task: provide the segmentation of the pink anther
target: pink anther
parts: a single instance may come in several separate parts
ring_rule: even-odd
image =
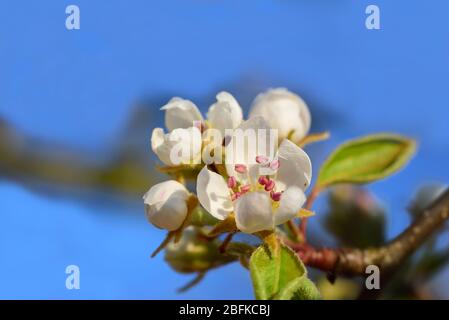
[[[237,185],[237,181],[235,177],[234,176],[230,176],[228,179],[227,184],[228,187],[232,189],[236,187]]]
[[[258,180],[259,184],[264,185],[266,185],[268,182],[269,181],[267,177],[265,176],[260,176]]]
[[[265,164],[269,161],[268,157],[260,155],[258,156],[256,156],[256,162],[259,164]]]
[[[275,184],[274,180],[268,180],[268,181],[265,185],[265,191],[271,191],[275,188]]]
[[[245,165],[241,164],[236,164],[235,167],[235,171],[242,174],[247,172],[247,167]]]
[[[273,160],[270,164],[270,168],[273,170],[277,170],[280,166],[280,162],[277,158],[276,160]]]
[[[273,190],[270,194],[272,200],[275,201],[280,201],[282,193],[280,192],[273,192]]]

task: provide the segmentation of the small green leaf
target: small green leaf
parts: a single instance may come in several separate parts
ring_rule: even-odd
[[[305,267],[292,250],[281,243],[279,250],[274,250],[274,248],[265,244],[256,249],[250,258],[249,267],[250,271],[256,298],[264,300],[271,299],[275,299],[279,294],[281,298],[283,297],[301,297],[305,298],[315,296],[311,294],[308,296],[303,292],[312,292],[309,282],[304,280],[297,284],[293,283],[300,281],[297,279],[307,279],[307,275]],[[285,292],[283,290],[291,290]]]
[[[322,188],[341,183],[367,183],[387,177],[402,168],[409,160],[414,153],[416,148],[416,144],[414,140],[397,135],[391,134],[375,134],[352,140],[343,144],[336,149],[324,163],[319,173],[317,184],[317,188]]]
[[[292,281],[287,284],[276,296],[276,300],[318,300],[322,298],[317,288],[313,282],[304,275],[303,276]]]

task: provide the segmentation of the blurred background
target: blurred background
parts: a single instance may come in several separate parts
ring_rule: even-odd
[[[247,113],[251,101],[258,93],[272,87],[286,87],[304,97],[312,112],[312,133],[330,129],[331,139],[308,147],[316,172],[327,154],[343,140],[374,132],[390,131],[417,138],[420,150],[407,168],[387,180],[367,186],[383,213],[376,241],[391,239],[405,228],[412,218],[406,209],[419,187],[427,183],[448,183],[449,136],[448,132],[449,106],[449,30],[447,23],[448,1],[281,0],[213,1],[200,0],[130,1],[119,0],[33,1],[2,1],[0,13],[0,298],[123,299],[241,299],[253,297],[249,273],[238,264],[231,264],[207,274],[203,282],[186,293],[178,294],[176,290],[195,276],[175,273],[164,261],[162,254],[151,260],[150,254],[166,234],[146,222],[141,197],[151,185],[165,178],[153,169],[157,162],[148,145],[152,128],[163,125],[163,113],[158,109],[173,96],[191,99],[205,112],[220,90],[233,93]],[[344,239],[345,231],[336,230],[338,215],[330,216],[339,203],[324,195],[316,204],[317,216],[310,220],[310,233],[318,245],[357,244],[359,240]],[[440,254],[436,270],[428,271],[419,283],[425,297],[449,298],[449,268],[444,267],[448,254]],[[81,13],[81,30],[65,29],[65,7],[71,4],[79,5]],[[370,4],[379,5],[381,15],[381,30],[367,30],[365,8]],[[81,290],[67,290],[65,268],[71,264],[79,265],[81,274]],[[331,298],[351,297],[352,283],[342,281],[343,294],[336,292],[317,274],[316,279]],[[402,287],[415,286],[416,277],[405,272],[399,275]],[[446,253],[449,238],[442,234],[431,246]]]

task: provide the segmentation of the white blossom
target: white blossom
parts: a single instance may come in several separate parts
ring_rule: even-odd
[[[189,196],[189,192],[185,187],[185,186],[178,182],[173,180],[169,180],[155,185],[143,196],[145,207],[146,215],[149,221],[157,227],[171,231],[178,229],[184,221],[188,212],[187,200]]]
[[[200,122],[205,126],[219,130],[223,134],[225,129],[233,129],[240,125],[243,119],[243,112],[237,100],[229,92],[221,91],[216,96],[217,101],[210,106],[208,111],[206,121],[203,117],[197,107],[192,101],[176,97],[172,99],[160,109],[165,111],[165,120],[166,128],[170,131],[179,128],[188,128],[194,126],[199,126]]]
[[[310,159],[302,149],[286,138],[281,144],[274,158],[269,157],[265,154],[258,154],[251,163],[248,158],[241,157],[241,163],[227,164],[229,178],[228,182],[220,175],[204,167],[198,175],[197,184],[197,195],[202,206],[214,217],[221,220],[225,219],[233,211],[238,229],[247,233],[252,233],[264,230],[271,230],[276,226],[296,217],[306,199],[304,192],[310,183],[312,171]],[[260,175],[260,171],[265,173]]]
[[[249,118],[261,116],[266,120],[271,128],[278,130],[279,138],[281,141],[286,138],[290,138],[294,141],[298,141],[307,135],[311,125],[311,117],[310,112],[306,104],[302,98],[284,88],[277,88],[275,89],[271,89],[258,95],[255,99],[251,107]]]
[[[207,120],[204,119],[197,107],[192,101],[176,97],[172,99],[160,109],[165,111],[165,124],[169,132],[165,134],[163,128],[157,128],[153,130],[151,141],[152,149],[163,163],[169,166],[175,166],[179,164],[184,164],[201,163],[201,150],[207,143],[210,150],[219,148],[221,150],[224,134],[226,129],[233,129],[240,125],[243,119],[243,114],[240,106],[234,97],[228,92],[222,91],[216,95],[217,101],[211,105],[207,114]],[[221,152],[215,151],[213,159],[221,160]],[[207,134],[202,133],[206,129],[215,129],[214,134],[209,130]]]

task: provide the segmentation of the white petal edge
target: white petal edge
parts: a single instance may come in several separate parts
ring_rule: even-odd
[[[165,137],[164,139],[165,134],[163,129],[161,128],[154,128],[152,132],[151,141],[151,147],[154,153],[155,151],[156,153],[157,148],[161,146],[164,142]]]
[[[209,170],[205,165],[198,175],[197,180],[197,193],[198,199],[201,204],[211,215],[220,220],[224,220],[233,210],[233,205],[231,199],[229,190],[226,182],[222,176]]]
[[[310,184],[312,176],[312,169],[311,160],[304,150],[286,138],[281,144],[278,151],[278,157],[280,162],[280,166],[277,173],[276,180],[281,184],[284,189],[290,186],[297,186],[305,191]]]
[[[165,105],[159,110],[165,110],[165,124],[167,129],[171,131],[177,128],[186,128],[194,126],[194,122],[203,121],[201,113],[197,107],[192,101],[176,97],[173,98]]]

